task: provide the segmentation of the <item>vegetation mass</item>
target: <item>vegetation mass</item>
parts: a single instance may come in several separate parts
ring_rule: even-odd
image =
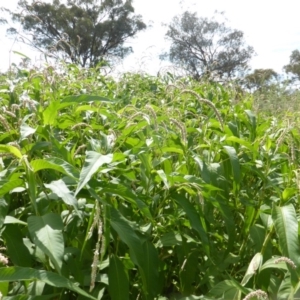
[[[300,55],[298,50],[292,51],[289,64],[285,65],[286,79],[272,69],[257,69],[250,72],[248,64],[255,50],[244,42],[243,32],[231,28],[216,19],[199,18],[196,13],[185,12],[170,23],[166,36],[171,41],[170,52],[163,55],[186,72],[184,77],[161,71],[157,76],[135,73],[124,73],[117,79],[102,72],[117,58],[123,58],[132,51],[125,42],[147,27],[140,15],[135,15],[131,0],[75,0],[46,2],[19,0],[19,12],[6,11],[30,37],[24,36],[24,41],[57,60],[39,68],[30,65],[26,56],[21,64],[0,75],[0,300],[45,299],[179,300],[202,299],[211,300],[296,299],[300,297],[299,197],[300,183],[299,163],[300,159],[299,103]],[[23,33],[11,27],[8,31],[20,37]],[[1,16],[0,23],[6,24],[7,20]]]
[[[300,265],[298,224],[299,210],[299,152],[300,134],[295,119],[255,114],[252,96],[245,93],[242,97],[235,89],[215,83],[197,82],[187,78],[177,79],[169,73],[156,77],[137,74],[125,74],[118,80],[102,75],[99,69],[82,69],[75,65],[67,65],[59,69],[21,70],[14,74],[6,74],[1,77],[0,154],[0,239],[1,247],[0,290],[5,299],[241,299],[265,297],[272,299],[292,299],[299,294]]]

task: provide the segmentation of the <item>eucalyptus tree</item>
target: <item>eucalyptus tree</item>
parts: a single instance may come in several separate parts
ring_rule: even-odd
[[[269,69],[256,69],[251,73],[250,73],[246,76],[245,77],[245,84],[247,88],[258,90],[264,88],[271,86],[275,79],[276,80],[279,76],[279,74],[272,69],[267,68]]]
[[[293,50],[290,56],[290,63],[284,66],[284,69],[286,73],[291,74],[294,80],[300,80],[300,51],[298,50]]]
[[[246,45],[243,32],[239,30],[233,29],[227,26],[225,22],[219,21],[214,17],[210,19],[196,16],[198,14],[186,11],[181,15],[175,16],[168,26],[166,37],[171,43],[169,52],[161,56],[164,58],[168,58],[171,62],[184,67],[196,80],[204,76],[208,77],[215,76],[219,78],[233,78],[237,73],[245,71],[248,67],[248,63],[254,53],[253,47]]]
[[[62,56],[72,62],[84,66],[94,66],[105,59],[109,56],[123,58],[131,52],[132,48],[123,44],[130,38],[135,37],[138,32],[145,29],[146,25],[143,21],[141,16],[134,14],[134,8],[131,0],[67,0],[67,2],[58,0],[54,0],[50,3],[39,1],[33,1],[30,3],[26,0],[20,0],[18,3],[18,12],[9,11],[13,20],[21,24],[21,27],[26,34],[22,41],[42,51]],[[21,33],[15,28],[9,28],[8,32],[14,34]],[[28,35],[32,37],[27,38]]]

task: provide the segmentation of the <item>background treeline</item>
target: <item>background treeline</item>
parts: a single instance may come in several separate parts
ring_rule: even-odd
[[[83,67],[94,67],[100,64],[113,66],[116,59],[122,59],[131,53],[133,49],[125,44],[129,39],[133,38],[141,31],[146,30],[147,26],[143,21],[142,16],[134,14],[133,0],[106,0],[102,1],[90,0],[69,0],[65,1],[55,0],[51,2],[19,0],[17,12],[2,8],[2,12],[6,13],[7,17],[3,16],[0,20],[3,25],[7,27],[8,34],[13,35],[21,41],[44,53],[47,57],[58,58],[77,64]],[[202,78],[223,81],[238,79],[244,86],[251,90],[261,89],[275,83],[291,84],[300,80],[300,57],[299,50],[295,50],[291,53],[290,60],[283,68],[286,76],[277,73],[271,69],[261,69],[250,71],[249,64],[255,52],[252,46],[247,45],[242,31],[228,26],[222,13],[216,12],[212,18],[199,17],[195,12],[186,11],[174,17],[170,24],[166,24],[166,37],[170,42],[170,49],[166,53],[162,53],[160,58],[169,61],[189,75],[198,80]],[[18,26],[13,26],[12,20]]]
[[[82,68],[72,63],[38,70],[19,68],[0,77],[0,290],[4,299],[109,299],[178,300],[201,299],[211,300],[294,299],[300,295],[299,210],[299,159],[300,134],[298,127],[299,114],[268,114],[260,110],[257,116],[253,110],[253,97],[233,86],[187,78],[177,78],[169,73],[153,76],[137,74],[124,74],[117,80],[100,73],[101,68]]]

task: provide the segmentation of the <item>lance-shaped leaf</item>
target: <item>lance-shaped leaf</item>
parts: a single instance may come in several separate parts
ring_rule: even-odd
[[[199,214],[195,208],[184,196],[179,194],[173,193],[172,196],[174,198],[178,205],[180,205],[186,214],[190,222],[191,226],[198,234],[201,239],[204,251],[205,251],[208,257],[210,257],[210,243],[208,238],[207,231],[204,218]]]
[[[49,189],[55,194],[63,200],[66,204],[75,207],[73,208],[77,208],[77,201],[74,195],[73,194],[69,189],[63,180],[59,179],[61,180],[53,181],[48,184],[44,183],[45,187]]]
[[[0,228],[1,228],[4,222],[8,209],[8,205],[6,201],[4,200],[6,199],[0,198]]]
[[[18,187],[24,186],[24,181],[21,179],[13,179],[6,182],[0,187],[0,197],[3,196],[12,190]]]
[[[62,173],[72,178],[77,179],[79,178],[79,171],[73,166],[62,159],[61,158],[51,157],[52,158],[47,158],[47,160],[41,159],[31,160],[30,164],[34,172],[37,172],[41,170],[47,169],[51,169]]]
[[[77,285],[66,278],[56,273],[51,272],[43,270],[38,270],[30,268],[22,267],[5,267],[0,269],[0,282],[28,281],[34,281],[39,280],[51,286],[58,288],[65,288],[75,292],[90,299],[96,299],[80,288]]]
[[[102,185],[101,183],[101,191],[104,193],[109,193],[120,196],[121,197],[129,202],[134,205],[136,205],[147,218],[151,219],[153,218],[150,211],[148,206],[131,190],[125,186],[121,184],[104,183],[104,181]]]
[[[142,247],[142,241],[136,233],[134,229],[131,225],[129,221],[123,216],[121,214],[117,209],[111,208],[110,213],[111,213],[111,217],[110,221],[111,225],[113,228],[118,234],[121,240],[129,247],[132,260],[136,265],[140,265],[140,263],[144,258]]]
[[[20,128],[20,136],[21,134],[20,139],[22,140],[31,135],[35,133],[36,131],[37,130],[29,126],[25,123],[23,123]]]
[[[298,231],[298,223],[295,209],[293,205],[291,204],[281,207],[274,205],[272,212],[272,218],[274,222],[275,229],[279,239],[279,244],[283,255],[290,258],[296,265],[298,269],[300,266],[300,258],[299,260],[300,254],[299,248]]]
[[[158,283],[159,277],[158,271],[159,267],[159,260],[157,251],[153,244],[149,241],[147,240],[142,244],[142,249],[144,254],[144,258],[141,262],[140,272],[142,276],[142,279],[144,284],[144,288],[145,298],[148,299],[154,299],[159,291],[159,281]]]
[[[2,236],[6,242],[7,252],[11,261],[12,261],[14,265],[19,266],[26,267],[30,267],[32,262],[32,258],[27,247],[24,244],[23,237],[22,233],[18,224],[7,224],[4,231],[2,232]]]
[[[58,293],[54,293],[56,294],[42,295],[44,296],[38,295],[23,295],[7,296],[3,299],[8,300],[49,300],[56,299],[58,298],[60,294]]]
[[[170,187],[167,176],[166,175],[164,171],[162,170],[157,170],[157,173],[160,178],[161,178],[167,190],[168,189],[170,188]]]
[[[243,279],[241,283],[244,287],[248,282],[257,272],[257,271],[261,266],[263,259],[263,257],[261,253],[256,253],[254,257],[252,259],[245,274]]]
[[[206,296],[212,297],[207,299],[230,299],[235,300],[240,299],[239,295],[242,293],[247,294],[249,293],[249,291],[239,283],[233,279],[229,280],[225,280],[220,282],[213,286],[213,287]]]
[[[28,229],[35,245],[37,246],[49,257],[55,268],[60,274],[61,271],[62,263],[64,251],[64,242],[62,230],[63,230],[63,224],[61,219],[59,215],[52,213],[42,216],[32,216],[28,218]]]
[[[109,260],[109,269],[108,273],[109,279],[109,293],[112,300],[124,300],[129,299],[129,283],[128,274],[127,274],[124,266],[120,259],[116,256],[112,255]]]
[[[118,210],[111,208],[111,225],[118,234],[120,238],[129,248],[131,257],[133,262],[139,267],[139,271],[141,275],[143,283],[143,288],[145,299],[153,299],[157,294],[159,285],[158,280],[158,267],[159,263],[157,251],[151,242],[143,239],[137,234],[131,224],[126,218],[122,216]]]
[[[92,176],[96,173],[99,168],[100,167],[105,164],[111,163],[113,159],[113,154],[103,155],[97,152],[91,151],[87,151],[86,155],[86,159],[83,167],[81,171],[79,181],[75,194],[76,196],[80,190],[88,183]]]
[[[110,99],[99,96],[91,95],[81,95],[77,96],[69,96],[65,98],[60,102],[64,104],[67,103],[71,104],[76,103],[80,103],[99,102],[105,102],[112,103],[116,101]],[[64,107],[66,106],[60,105]]]
[[[12,154],[16,157],[20,159],[21,157],[22,159],[22,155],[19,149],[13,146],[9,145],[0,145],[0,153],[8,153]]]
[[[236,152],[235,148],[234,148],[230,146],[223,146],[223,147],[228,155],[231,163],[233,176],[235,183],[237,184],[240,182],[241,176],[239,160]]]
[[[59,101],[51,101],[47,108],[43,111],[43,117],[45,126],[46,125],[55,125],[57,121],[57,112],[60,104]]]

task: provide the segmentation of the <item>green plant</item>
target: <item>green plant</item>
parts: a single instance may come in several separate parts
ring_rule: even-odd
[[[298,228],[299,206],[299,149],[300,137],[297,127],[279,119],[254,114],[251,110],[253,103],[244,99],[233,105],[234,92],[218,84],[198,83],[187,80],[175,80],[172,76],[154,77],[127,73],[117,81],[102,76],[95,70],[84,70],[72,65],[59,71],[52,68],[26,72],[24,77],[15,77],[10,86],[7,76],[1,77],[0,160],[0,265],[0,291],[6,298],[79,299],[245,299],[267,296],[272,299],[292,299],[299,294],[299,243]]]

